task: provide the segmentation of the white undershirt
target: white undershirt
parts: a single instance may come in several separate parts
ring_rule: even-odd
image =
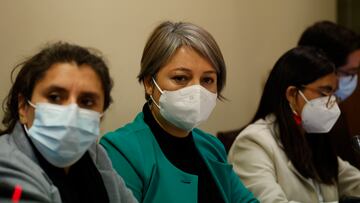
[[[312,183],[315,189],[315,191],[318,197],[319,202],[323,203],[324,201],[323,197],[320,190],[320,186],[319,186],[318,182],[312,179],[311,178],[311,183]]]
[[[338,201],[326,202],[324,202],[324,199],[321,193],[320,186],[320,184],[316,181],[312,179],[311,178],[311,182],[315,189],[316,194],[317,192],[318,199],[320,203],[338,203]]]

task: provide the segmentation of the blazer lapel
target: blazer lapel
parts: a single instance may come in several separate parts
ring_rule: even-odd
[[[214,179],[215,182],[225,202],[230,202],[229,197],[225,194],[231,194],[231,183],[229,177],[230,172],[231,174],[232,167],[231,165],[212,160],[208,160],[204,159],[207,166]]]
[[[315,189],[311,180],[311,179],[304,178],[296,169],[293,165],[291,161],[288,161],[288,166],[291,171],[300,179],[306,183],[307,183],[307,185],[315,191]]]
[[[322,194],[324,198],[324,202],[334,202],[334,200],[338,200],[339,198],[337,186],[337,184],[331,185],[320,184],[320,188],[321,194]]]

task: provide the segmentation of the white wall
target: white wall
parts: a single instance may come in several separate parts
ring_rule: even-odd
[[[132,120],[141,109],[144,102],[142,85],[137,83],[136,77],[140,67],[140,61],[142,50],[147,38],[154,27],[163,20],[188,21],[195,23],[203,27],[213,34],[223,52],[228,68],[227,84],[223,94],[230,100],[226,102],[219,102],[210,119],[202,128],[212,133],[222,130],[228,130],[240,127],[250,120],[256,109],[264,81],[277,58],[283,53],[295,45],[302,31],[309,25],[316,21],[325,19],[334,21],[336,17],[336,0],[226,0],[222,1],[208,0],[183,0],[179,1],[163,0],[64,0],[60,1],[50,0],[0,0],[0,100],[5,97],[10,87],[10,73],[13,66],[28,56],[32,55],[47,42],[61,40],[97,48],[102,51],[108,60],[115,83],[115,87],[112,94],[115,101],[107,113],[103,125],[103,131],[113,130]]]

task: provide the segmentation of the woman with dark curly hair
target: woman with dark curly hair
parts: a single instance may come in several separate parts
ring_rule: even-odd
[[[64,202],[105,202],[136,202],[130,191],[126,187],[123,181],[112,168],[111,163],[102,147],[96,143],[99,135],[100,120],[104,112],[109,106],[111,102],[110,92],[112,88],[112,83],[107,66],[101,57],[88,49],[75,45],[64,43],[55,43],[45,48],[35,55],[19,65],[19,71],[6,100],[4,124],[6,129],[1,132],[0,141],[0,203],[12,198],[12,202],[41,202],[57,203]]]

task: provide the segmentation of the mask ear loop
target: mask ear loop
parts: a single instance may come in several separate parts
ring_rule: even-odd
[[[36,109],[36,105],[34,104],[29,100],[27,100],[27,103],[35,109]]]
[[[293,114],[293,118],[294,118],[296,124],[299,125],[303,122],[302,121],[301,117],[298,112],[297,113],[289,102],[289,104],[290,108]]]
[[[302,121],[302,119],[298,112],[297,113],[290,102],[289,101],[289,105],[291,110],[293,114],[293,117],[295,122],[298,126],[301,125]],[[298,90],[299,94],[307,101],[307,100],[300,90]]]
[[[23,128],[27,136],[31,135],[29,134],[29,130],[26,125],[27,124],[23,124]]]
[[[289,102],[289,106],[291,110],[294,115],[299,116],[299,113],[296,111],[295,110],[292,104]],[[307,101],[307,100],[302,93],[301,90],[298,89],[299,94]]]
[[[299,93],[306,102],[308,103],[309,101],[302,92],[301,90],[298,90]]]
[[[26,125],[27,124],[23,124],[23,127],[27,135],[29,135],[29,130]],[[27,100],[27,103],[32,107],[35,109],[36,109],[36,105],[34,104],[29,100]]]
[[[154,78],[152,76],[152,80],[155,85],[160,92],[162,95],[163,93],[163,92],[156,82]],[[150,97],[150,98],[155,105],[158,109],[161,109],[159,103],[158,105],[151,94]]]
[[[99,114],[99,118],[103,118],[105,113],[105,111],[104,111],[100,113]]]
[[[294,115],[298,115],[298,111],[297,113],[290,102],[289,105],[289,106]]]
[[[160,92],[162,95],[163,93],[163,92],[153,77],[152,76],[152,80],[157,88]]]

